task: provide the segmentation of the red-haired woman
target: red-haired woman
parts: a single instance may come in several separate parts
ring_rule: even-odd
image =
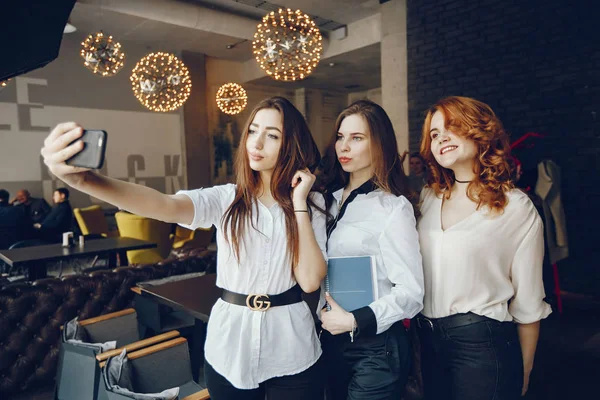
[[[544,246],[542,221],[527,195],[514,187],[510,179],[509,155],[509,140],[500,121],[489,106],[474,99],[462,97],[449,97],[439,101],[427,111],[422,131],[421,152],[430,169],[429,187],[423,190],[418,227],[425,279],[424,310],[416,319],[421,340],[423,376],[426,398],[431,399],[515,399],[526,392],[539,332],[539,321],[551,313],[550,307],[543,301],[542,266]]]
[[[260,102],[251,113],[242,135],[236,158],[237,184],[233,184],[179,192],[175,195],[167,195],[146,187],[113,179],[66,165],[64,161],[82,149],[81,143],[68,144],[81,136],[82,128],[74,123],[59,124],[46,139],[42,154],[52,173],[75,188],[133,213],[168,222],[178,223],[193,229],[215,225],[218,229],[218,268],[217,285],[225,290],[211,311],[205,347],[205,376],[212,399],[265,399],[319,399],[323,397],[323,380],[318,365],[321,349],[310,310],[301,297],[301,293],[317,291],[326,272],[325,250],[326,234],[323,196],[310,193],[315,178],[312,173],[320,161],[320,155],[303,116],[287,99],[275,97]],[[268,294],[268,301],[255,302],[253,309],[246,305],[250,294]]]
[[[353,310],[345,310],[335,302],[335,297],[324,296],[332,310],[321,312],[323,349],[328,371],[329,400],[361,399],[376,400],[400,399],[409,373],[410,346],[402,320],[414,317],[422,308],[423,290],[423,276],[414,209],[408,199],[407,183],[397,151],[397,143],[392,123],[382,107],[372,102],[361,99],[348,107],[337,117],[334,135],[324,158],[323,188],[330,204],[329,210],[334,218],[328,225],[328,257],[359,256],[373,256],[376,262],[378,298],[367,306]]]

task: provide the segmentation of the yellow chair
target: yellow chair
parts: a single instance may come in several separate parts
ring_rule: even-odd
[[[213,227],[207,229],[199,228],[193,231],[182,227],[178,225],[175,232],[174,236],[173,249],[179,249],[185,246],[192,248],[205,248],[211,243],[214,229]]]
[[[112,237],[120,235],[118,231],[109,231],[109,227],[101,207],[97,205],[93,205],[85,208],[78,208],[72,209],[79,227],[83,235],[96,234],[108,237]]]
[[[145,264],[158,262],[168,257],[172,247],[173,238],[171,234],[172,226],[171,224],[143,217],[123,211],[119,211],[115,215],[116,222],[121,236],[134,238],[149,241],[157,244],[159,247],[152,249],[128,251],[127,256],[130,264],[137,263]]]

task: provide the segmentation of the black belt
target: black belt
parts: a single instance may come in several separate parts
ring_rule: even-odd
[[[439,318],[429,318],[419,314],[416,318],[417,327],[424,329],[428,329],[433,331],[437,328],[446,329],[450,329],[458,327],[465,326],[484,321],[490,321],[490,318],[470,312],[469,313],[455,314],[447,317]]]
[[[298,284],[284,292],[276,295],[258,294],[240,294],[224,289],[222,294],[221,299],[228,303],[241,306],[245,306],[254,311],[265,311],[272,307],[288,305],[303,301],[302,296],[302,291]]]

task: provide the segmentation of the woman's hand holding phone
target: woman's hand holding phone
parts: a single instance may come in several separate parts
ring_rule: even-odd
[[[48,167],[51,173],[70,186],[75,188],[82,183],[89,168],[67,165],[66,161],[84,149],[84,144],[81,139],[83,132],[83,128],[74,122],[66,122],[56,126],[44,141],[44,146],[41,150],[41,154],[44,158],[44,162]]]

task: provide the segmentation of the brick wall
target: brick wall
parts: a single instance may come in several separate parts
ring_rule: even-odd
[[[555,0],[407,0],[408,76],[410,147],[414,150],[418,149],[424,110],[439,98],[449,95],[462,95],[476,98],[490,104],[514,139],[527,132],[537,132],[548,135],[533,148],[515,152],[527,170],[532,170],[541,158],[551,158],[561,166],[563,178],[563,201],[568,223],[571,257],[560,263],[561,283],[564,289],[588,293],[600,293],[600,264],[597,255],[599,232],[597,221],[600,202],[600,37],[598,31],[598,7],[595,2],[585,1],[572,2]]]

